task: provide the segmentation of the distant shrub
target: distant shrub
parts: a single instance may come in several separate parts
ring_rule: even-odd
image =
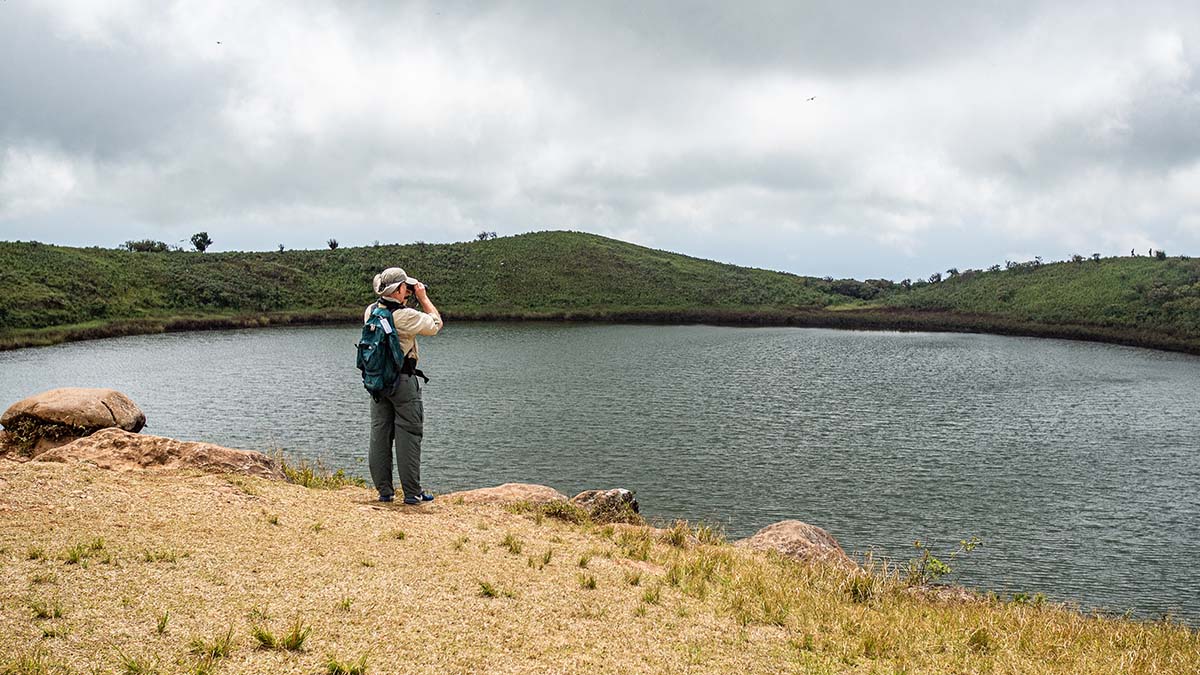
[[[191,236],[190,240],[194,248],[199,252],[204,252],[213,242],[207,232],[199,232]]]
[[[1168,257],[1164,250],[1155,250],[1155,258],[1158,260],[1164,260]]]
[[[165,242],[148,239],[142,240],[131,240],[124,242],[121,247],[125,250],[135,252],[161,253],[169,251],[170,247]]]
[[[940,272],[936,272],[930,276],[928,280],[929,283],[934,284],[938,283],[942,281],[942,275]]]
[[[331,238],[326,242],[330,250],[336,250],[339,246],[338,240]]]

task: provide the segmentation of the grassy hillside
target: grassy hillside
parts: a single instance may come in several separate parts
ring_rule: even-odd
[[[370,278],[385,266],[400,265],[429,285],[439,306],[451,315],[493,314],[512,315],[615,309],[756,308],[821,307],[849,299],[825,281],[707,261],[581,233],[545,232],[471,243],[391,245],[333,250],[203,254],[192,252],[144,253],[102,249],[77,249],[33,243],[0,243],[0,282],[6,290],[0,301],[0,330],[30,329],[115,319],[218,314],[351,310],[355,316],[371,298]]]
[[[1147,257],[1135,257],[1065,262],[1041,265],[1023,264],[1004,270],[964,273],[935,284],[929,284],[901,293],[892,293],[874,304],[878,306],[997,316],[1038,323],[1091,325],[1194,337],[1200,335],[1200,260],[1173,258],[1159,260]]]
[[[865,573],[804,563],[729,546],[713,530],[680,523],[667,530],[575,520],[570,510],[460,503],[448,495],[419,508],[378,504],[368,488],[319,489],[249,477],[106,471],[83,463],[0,462],[0,569],[0,672],[18,675],[107,673],[218,674],[564,673],[828,673],[1019,673],[1192,675],[1200,670],[1200,636],[1186,625],[1090,615],[1030,598],[965,598],[925,592],[877,564]]]
[[[371,246],[336,250],[210,253],[182,252],[150,253],[0,241],[0,349],[116,335],[202,328],[355,321],[370,298],[369,279],[384,266],[399,265],[431,286],[431,294],[447,319],[545,319],[763,324],[866,329],[971,331],[1095,340],[1200,353],[1200,260],[1119,258],[1042,265],[1027,263],[996,271],[968,271],[942,281],[904,286],[892,282],[820,279],[724,264],[651,249],[585,233],[541,232],[478,242]]]

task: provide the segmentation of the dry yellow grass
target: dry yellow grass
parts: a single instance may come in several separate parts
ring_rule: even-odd
[[[905,593],[897,581],[877,576],[863,580],[832,569],[809,567],[723,545],[671,541],[634,526],[591,527],[496,507],[470,506],[439,500],[419,508],[377,504],[367,489],[322,490],[235,476],[120,474],[79,465],[0,463],[0,673],[350,673],[365,660],[366,673],[1143,673],[1191,675],[1200,671],[1200,639],[1186,626],[1083,616],[1065,609],[989,602],[935,602]],[[305,633],[298,648],[268,647],[256,634],[282,640]]]

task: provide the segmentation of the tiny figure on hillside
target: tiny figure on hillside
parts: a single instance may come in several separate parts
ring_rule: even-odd
[[[1136,257],[1136,253],[1134,249],[1131,249],[1131,257]]]
[[[437,309],[429,298],[424,284],[406,274],[400,267],[387,268],[373,279],[373,290],[379,298],[365,309],[363,337],[358,346],[358,367],[363,371],[364,385],[372,395],[369,452],[369,471],[380,501],[391,502],[395,496],[392,455],[393,448],[405,504],[414,505],[433,500],[434,496],[422,488],[420,476],[421,445],[423,434],[423,410],[420,379],[429,382],[424,372],[417,368],[419,355],[416,335],[433,336],[443,327],[443,321]],[[411,295],[421,306],[421,310],[405,305]]]

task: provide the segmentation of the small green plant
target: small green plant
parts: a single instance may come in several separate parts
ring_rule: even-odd
[[[406,539],[407,536],[404,530],[397,529],[390,532],[390,537],[395,540],[402,541]]]
[[[321,533],[325,528],[325,524],[321,521],[316,521],[310,525],[310,529],[315,533]]]
[[[376,564],[373,560],[364,558],[359,562],[363,567],[372,568],[376,566]]]
[[[461,551],[463,547],[469,540],[469,538],[465,536],[461,536],[456,539],[453,545],[454,550]]]
[[[342,611],[349,611],[353,602],[352,598],[348,597],[343,597],[337,604],[337,608]]]
[[[914,547],[920,554],[917,558],[909,561],[907,581],[911,586],[921,586],[934,583],[943,577],[954,572],[951,564],[961,555],[967,554],[982,544],[981,540],[976,536],[965,540],[960,540],[958,547],[947,555],[946,562],[935,556],[929,546],[919,540],[914,541]]]
[[[485,581],[479,581],[480,591],[480,596],[487,598],[495,598],[499,596],[499,591],[492,583]]]
[[[580,568],[587,568],[592,556],[590,553],[585,553],[580,555],[577,561],[577,566]]]
[[[278,514],[266,514],[266,522],[274,526],[280,526],[280,519]]]
[[[157,617],[156,628],[156,633],[159,635],[163,635],[166,631],[170,616],[169,611],[164,611]]]
[[[638,617],[645,617],[647,613],[647,608],[644,603],[640,603],[634,608],[633,614]]]
[[[366,675],[367,671],[367,665],[366,656],[364,653],[358,660],[350,662],[343,662],[331,656],[326,662],[326,675]]]
[[[27,548],[27,560],[39,560],[46,559],[47,555],[46,551],[43,547],[37,546],[31,546]]]
[[[633,586],[639,586],[641,582],[641,573],[636,571],[625,572],[625,581],[628,585]]]
[[[32,618],[36,620],[55,619],[63,618],[64,614],[63,606],[58,599],[51,601],[36,600],[29,603],[32,614]]]
[[[994,641],[986,628],[980,627],[971,632],[968,637],[967,644],[972,650],[985,653],[991,651],[994,646]]]
[[[644,561],[648,561],[651,553],[653,543],[649,534],[646,530],[642,529],[635,532],[623,532],[618,538],[617,543],[624,555],[631,559]]]
[[[1013,600],[1014,604],[1023,605],[1030,605],[1035,607],[1039,607],[1044,604],[1046,598],[1044,594],[1039,592],[1031,594],[1026,592],[1013,593]]]
[[[272,616],[269,611],[269,607],[265,606],[257,606],[251,609],[248,615],[252,622],[265,622],[271,620]]]
[[[251,627],[251,634],[257,644],[256,649],[263,650],[273,650],[278,648],[279,642],[275,635],[266,627],[256,624]]]
[[[696,527],[694,531],[694,535],[701,544],[712,545],[720,545],[725,543],[725,537],[723,529],[718,525],[701,522]]]
[[[339,489],[347,486],[366,487],[366,480],[360,477],[347,475],[344,469],[330,470],[319,459],[314,462],[306,460],[301,460],[297,463],[290,462],[283,454],[280,449],[272,453],[273,458],[278,461],[288,481],[312,489]]]
[[[290,651],[302,651],[304,647],[305,642],[311,634],[312,628],[304,624],[301,618],[297,617],[286,634],[282,638],[279,643],[280,648]]]
[[[661,540],[665,543],[677,548],[681,548],[685,547],[691,534],[691,530],[686,520],[677,520],[672,527],[661,535]]]
[[[521,553],[523,546],[521,540],[509,532],[501,543],[512,555],[518,555]]]
[[[76,544],[67,550],[64,554],[65,563],[69,565],[84,565],[89,554],[88,548],[83,544]]]
[[[101,537],[97,537],[90,542],[88,546],[89,551],[94,552],[98,552],[105,549],[106,541]]]
[[[586,575],[582,573],[578,575],[578,581],[580,588],[587,590],[594,590],[598,586],[594,575]]]
[[[645,604],[652,605],[657,605],[660,601],[660,586],[653,586],[645,589],[642,595],[642,600]]]
[[[152,660],[148,657],[137,657],[126,653],[122,650],[118,649],[118,658],[124,675],[157,675],[158,671],[157,662]]]
[[[541,564],[543,567],[550,564],[553,556],[553,548],[548,548],[545,553],[541,557]]]
[[[219,633],[210,640],[206,640],[202,638],[195,638],[189,642],[189,651],[194,655],[213,660],[226,657],[233,651],[233,628],[229,627],[225,633]]]
[[[870,575],[864,574],[858,574],[848,578],[846,586],[847,592],[852,602],[859,603],[867,603],[875,596],[876,590],[876,581]]]
[[[0,673],[7,675],[46,675],[70,672],[64,664],[52,660],[48,652],[39,647],[18,657],[13,661],[0,665]]]
[[[567,501],[550,501],[535,507],[546,517],[553,518],[574,524],[584,524],[591,520],[587,512],[581,508]]]

